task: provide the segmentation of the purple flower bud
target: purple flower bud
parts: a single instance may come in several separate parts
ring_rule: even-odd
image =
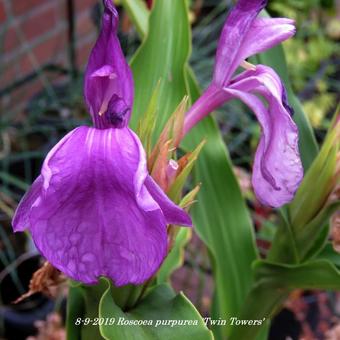
[[[104,14],[102,20],[102,28],[98,39],[90,55],[85,75],[84,93],[86,102],[96,128],[107,128],[111,127],[120,128],[127,126],[130,118],[133,102],[133,81],[131,71],[125,59],[117,36],[118,22],[118,13],[111,0],[104,0]]]

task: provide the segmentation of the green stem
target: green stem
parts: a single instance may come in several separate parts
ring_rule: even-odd
[[[82,319],[84,320],[88,319],[93,320],[99,317],[99,303],[102,296],[107,288],[105,281],[100,281],[100,283],[96,285],[90,286],[82,286],[82,290],[85,302],[85,311],[84,315]],[[81,328],[81,339],[84,340],[102,339],[102,336],[100,335],[99,326],[95,326],[91,320],[87,326],[85,321],[83,322]]]
[[[262,324],[258,326],[251,325],[249,326],[235,326],[233,325],[229,339],[233,340],[244,339],[256,339],[265,326],[269,327],[270,320],[278,311],[288,296],[289,290],[270,286],[260,281],[256,281],[253,285],[248,294],[243,308],[238,318],[241,320],[260,320]],[[282,219],[277,231],[267,258],[270,262],[297,264],[300,260],[294,233],[290,225],[287,211],[280,210]],[[261,339],[265,339],[265,335],[262,335]]]
[[[296,238],[294,234],[294,231],[291,227],[288,218],[285,214],[285,212],[281,212],[282,221],[279,225],[267,257],[268,260],[274,262],[295,264],[300,262],[299,255],[298,247],[296,243]]]
[[[99,304],[102,297],[108,286],[107,280],[101,279],[98,284],[89,286],[78,284],[70,284],[70,289],[68,301],[67,316],[67,334],[68,340],[80,339],[85,340],[102,339],[98,326],[93,325],[93,320],[99,317]],[[136,302],[141,294],[144,286],[136,286],[128,285],[123,287],[117,287],[111,286],[110,292],[115,303],[118,306],[123,310],[126,310],[132,307]]]
[[[256,326],[252,325],[248,326],[233,326],[232,331],[228,340],[252,339],[256,339],[265,326],[269,326],[270,320],[276,313],[288,296],[289,290],[284,290],[276,289],[272,287],[265,287],[260,284],[256,284],[251,290],[247,297],[245,304],[246,308],[243,309],[238,319],[243,320],[257,320],[263,324]]]

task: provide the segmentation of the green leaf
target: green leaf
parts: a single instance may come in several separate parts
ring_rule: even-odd
[[[157,118],[158,104],[159,91],[160,87],[160,82],[158,82],[153,92],[148,105],[147,109],[142,118],[139,122],[137,133],[146,151],[146,154],[149,155],[151,151],[151,140],[156,123]]]
[[[329,220],[334,213],[340,208],[340,201],[338,200],[327,205],[323,208],[315,218],[296,234],[296,241],[300,256],[304,260],[306,260],[318,253],[322,249],[328,238],[329,234]]]
[[[196,148],[192,153],[190,153],[187,160],[188,162],[183,169],[169,189],[168,195],[172,200],[176,202],[180,200],[180,197],[181,193],[186,181],[199,157],[199,155],[203,147],[204,147],[205,141],[202,141]]]
[[[91,320],[98,318],[99,312],[99,307],[100,299],[107,288],[108,280],[102,277],[97,285],[80,285],[78,289],[80,289],[84,297],[84,306],[83,321],[87,318]],[[79,327],[81,328],[81,340],[86,340],[101,339],[100,333],[98,325],[94,325],[91,321],[89,324],[82,323]]]
[[[161,81],[159,94],[160,112],[155,129],[154,140],[158,137],[171,112],[174,111],[186,93],[184,70],[186,64],[189,56],[190,46],[190,33],[185,3],[181,0],[166,1],[161,0],[155,2],[153,11],[150,16],[150,26],[152,29],[148,32],[144,41],[131,62],[134,77],[135,89],[134,109],[130,123],[131,127],[136,127],[140,118],[147,108],[152,92],[159,80]]]
[[[339,128],[335,127],[332,123],[330,128],[320,151],[305,176],[301,185],[300,186],[294,199],[289,206],[289,213],[292,224],[297,230],[303,228],[318,212],[333,189],[334,185],[334,178],[336,170],[337,156],[339,148]],[[309,191],[312,186],[314,188],[313,192]]]
[[[201,317],[195,308],[187,298],[181,293],[176,295],[167,284],[162,284],[152,289],[146,297],[139,303],[137,307],[125,312],[117,306],[112,298],[110,285],[108,281],[108,287],[100,300],[99,313],[99,317],[110,320],[116,319],[114,325],[101,325],[100,328],[101,335],[106,339],[111,340],[128,339],[135,340],[161,340],[165,339],[169,340],[186,339],[193,337],[198,340],[208,340],[213,339],[212,334],[205,325]],[[175,322],[190,320],[191,324],[183,325],[171,326],[168,320]],[[123,320],[132,325],[121,325]]]
[[[134,23],[138,33],[142,38],[146,35],[148,28],[149,11],[148,10],[146,4],[146,2],[142,0],[121,0],[123,5],[131,19]]]
[[[239,318],[245,320],[254,319],[254,318],[267,321],[273,316],[292,290],[297,289],[325,289],[336,290],[340,289],[340,271],[330,262],[326,260],[315,260],[299,265],[289,265],[277,264],[266,261],[257,261],[254,266],[255,276],[255,283],[247,298],[244,309]],[[229,340],[250,339],[254,339],[256,335],[261,329],[261,327],[247,326],[238,326],[233,329]]]
[[[272,245],[267,256],[267,259],[274,262],[285,263],[299,263],[299,258],[295,235],[292,227],[289,221],[286,216],[282,213],[280,222],[278,223],[278,227],[273,240]],[[282,208],[280,212],[285,212]]]
[[[336,171],[337,157],[339,146],[338,137],[340,125],[335,125],[336,115],[335,115],[327,136],[319,153],[310,167],[302,182],[294,199],[285,210],[281,210],[285,215],[284,223],[280,225],[273,242],[268,258],[274,262],[289,263],[297,263],[302,262],[314,256],[321,250],[328,236],[328,221],[331,215],[339,206],[339,201],[331,202],[327,201],[330,194],[334,188],[337,178]],[[314,188],[313,192],[309,189]]]
[[[29,187],[29,185],[20,179],[5,172],[0,172],[0,179],[5,183],[7,183],[17,187],[18,188],[24,191],[26,191]]]
[[[163,263],[157,275],[157,283],[164,283],[168,281],[170,276],[174,270],[181,267],[184,261],[184,248],[185,246],[191,238],[191,228],[185,228],[181,227],[177,233],[175,242],[173,247]]]
[[[311,261],[298,265],[287,265],[271,263],[263,260],[259,260],[254,264],[255,278],[256,282],[260,285],[264,285],[273,289],[287,289],[291,290],[296,289],[325,289],[336,290],[340,288],[340,271],[329,261],[322,259],[319,259]]]
[[[318,254],[318,258],[321,259],[326,260],[330,262],[338,268],[340,267],[340,254],[334,250],[332,243],[328,242],[330,243],[327,243],[320,253]]]
[[[190,240],[192,235],[192,229],[174,226],[170,226],[170,238],[175,236],[175,240],[173,243],[173,247],[163,263],[157,275],[157,283],[164,283],[168,281],[173,271],[179,268],[183,265],[184,261],[184,249],[187,244]],[[195,203],[195,199],[200,189],[200,185],[197,185],[196,187],[184,196],[179,204],[180,207],[187,210]]]
[[[187,148],[191,148],[204,136],[207,141],[196,163],[194,170],[195,182],[201,182],[202,186],[198,195],[198,203],[192,209],[195,226],[201,237],[208,246],[213,255],[214,263],[214,274],[216,289],[216,295],[215,302],[218,301],[218,306],[213,309],[214,313],[213,317],[227,319],[236,315],[240,310],[252,282],[251,265],[257,256],[254,240],[253,226],[230,161],[226,148],[214,119],[210,116],[199,123],[185,139],[184,144]],[[188,74],[188,83],[191,96],[194,100],[198,97],[199,93],[196,83],[190,70]],[[218,338],[224,339],[232,327],[224,328],[220,326],[213,330]]]
[[[77,318],[82,318],[84,313],[85,307],[85,301],[81,289],[75,286],[70,285],[69,290],[67,301],[67,316],[66,325],[67,339],[72,340],[81,339],[81,327],[75,324]]]
[[[66,328],[67,332],[67,338],[70,340],[74,340],[78,339],[85,340],[102,339],[99,329],[99,325],[94,323],[95,319],[98,319],[99,313],[99,303],[109,284],[110,290],[111,298],[115,301],[115,305],[119,308],[129,308],[135,305],[143,290],[143,286],[138,286],[128,285],[121,287],[114,287],[107,278],[100,278],[99,283],[95,285],[85,285],[75,281],[70,281],[70,289],[68,299]],[[86,325],[86,320],[91,321]]]

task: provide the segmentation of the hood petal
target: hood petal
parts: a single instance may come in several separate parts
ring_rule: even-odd
[[[251,56],[262,52],[275,46],[288,39],[294,35],[296,31],[293,20],[284,18],[257,18],[252,24],[250,29],[246,35],[239,52],[239,62]]]
[[[30,228],[30,220],[29,218],[30,214],[30,210],[35,206],[39,204],[41,192],[42,191],[43,179],[40,175],[33,183],[31,187],[25,194],[21,200],[16,210],[12,221],[12,225],[15,232],[19,231],[23,231],[26,229]]]
[[[133,102],[133,81],[131,71],[125,59],[117,36],[118,20],[118,13],[111,0],[104,0],[104,13],[102,19],[102,25],[100,34],[90,56],[85,74],[84,91],[85,100],[94,123],[97,128],[119,127],[118,128],[127,126],[131,113]]]
[[[103,130],[86,127],[80,127],[69,133],[48,155],[43,165],[42,173],[31,190],[24,198],[18,209],[15,220],[16,230],[22,230],[28,226],[37,247],[49,262],[71,278],[86,283],[95,283],[100,276],[110,277],[117,286],[128,284],[139,284],[147,280],[157,271],[167,252],[167,238],[166,225],[175,208],[162,198],[155,183],[150,184],[146,166],[145,154],[141,150],[135,134],[128,128]],[[186,222],[180,209],[176,207],[175,222]],[[169,214],[169,205],[172,209]]]
[[[231,11],[226,20],[218,43],[213,80],[217,85],[222,86],[226,85],[229,81],[242,60],[242,49],[244,42],[247,37],[258,14],[266,5],[267,1],[263,0],[239,0],[235,7]]]
[[[245,71],[234,84],[225,89],[227,95],[231,95],[240,99],[248,105],[255,113],[260,123],[262,130],[261,138],[256,152],[254,164],[252,181],[255,193],[262,203],[275,207],[278,207],[291,201],[303,177],[303,170],[298,147],[298,130],[287,107],[287,103],[284,103],[285,91],[284,86],[274,71],[268,67],[259,65],[256,71]],[[262,95],[268,103],[267,108],[258,97],[251,93],[256,93]]]

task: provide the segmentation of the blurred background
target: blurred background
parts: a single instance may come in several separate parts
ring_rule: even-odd
[[[14,306],[11,302],[27,291],[30,277],[41,265],[42,261],[28,235],[24,233],[14,235],[11,228],[11,221],[15,208],[23,194],[38,174],[44,157],[54,144],[71,129],[82,124],[91,124],[82,98],[82,77],[90,51],[97,37],[100,22],[101,2],[97,0],[0,0],[0,286],[0,339],[25,339],[30,335],[36,334],[34,339],[64,339],[63,322],[67,292],[59,288],[52,299],[45,294],[36,294]],[[321,144],[339,99],[340,79],[340,0],[270,0],[267,9],[273,17],[285,16],[296,20],[297,33],[294,38],[284,43],[290,76],[294,89],[300,99]],[[258,245],[264,257],[274,232],[275,213],[270,209],[264,208],[256,202],[251,191],[249,172],[260,131],[252,113],[237,101],[228,104],[217,113],[217,118],[230,153],[243,191],[252,212]],[[284,309],[273,322],[270,339],[285,339],[288,335],[293,339],[340,339],[340,297],[334,292],[307,292],[297,291],[292,294]],[[191,0],[191,12],[190,17],[193,27],[193,53],[190,61],[203,89],[210,81],[218,36],[232,1],[218,0]],[[172,279],[176,289],[184,291],[203,315],[207,316],[211,302],[213,285],[207,250],[195,234],[186,247],[184,267],[175,272]],[[141,42],[123,9],[119,8],[121,16],[120,36],[125,53],[129,59]],[[152,0],[146,1],[148,6],[152,6]],[[46,323],[35,322],[48,319]]]

